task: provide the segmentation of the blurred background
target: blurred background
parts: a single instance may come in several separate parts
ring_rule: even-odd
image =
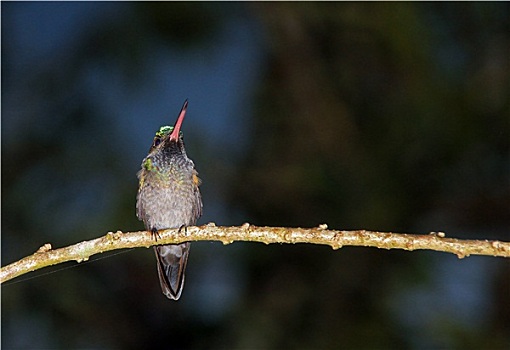
[[[2,2],[2,109],[2,266],[34,252],[45,243],[61,247],[119,230],[131,231],[144,229],[135,216],[136,174],[160,125],[173,124],[186,97],[190,103],[183,128],[187,149],[201,176],[204,213],[198,224],[237,225],[244,224],[312,227],[326,222],[333,229],[364,229],[417,233],[444,231],[449,238],[510,240],[510,3],[274,3]],[[153,249],[140,249],[100,255],[83,264],[69,263],[34,272],[2,285],[2,348],[207,349],[244,348],[275,349],[390,349],[401,348],[510,349],[510,261],[501,258],[473,257],[462,259],[444,253],[421,251],[410,252],[348,247],[335,251],[326,246],[199,242],[192,245],[184,291],[178,303],[168,300],[160,291]]]

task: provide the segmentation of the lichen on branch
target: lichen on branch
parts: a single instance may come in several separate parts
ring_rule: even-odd
[[[447,238],[443,232],[433,232],[425,235],[357,230],[346,231],[338,230],[329,230],[325,224],[312,228],[260,227],[247,224],[240,226],[217,226],[212,223],[201,226],[191,226],[184,229],[171,229],[159,231],[158,241],[154,241],[151,234],[145,231],[131,232],[109,232],[105,236],[54,250],[49,243],[42,246],[37,252],[18,261],[1,268],[0,275],[0,284],[14,278],[45,267],[73,260],[79,262],[85,261],[94,255],[113,250],[141,247],[148,247],[158,244],[174,244],[190,241],[219,241],[228,244],[238,241],[260,242],[265,244],[278,243],[303,243],[329,245],[334,249],[338,249],[344,246],[354,246],[373,247],[382,249],[425,250],[431,250],[455,254],[461,259],[470,255],[482,255],[500,257],[510,257],[510,242],[482,240],[470,240]]]

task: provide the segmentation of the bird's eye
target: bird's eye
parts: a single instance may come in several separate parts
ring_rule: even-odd
[[[153,146],[153,147],[157,147],[161,142],[161,138],[157,137],[154,139]]]

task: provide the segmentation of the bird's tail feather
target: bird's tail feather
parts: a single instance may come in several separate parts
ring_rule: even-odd
[[[181,294],[184,285],[185,271],[189,253],[190,243],[186,242],[181,244],[156,246],[154,248],[157,260],[159,278],[162,291],[169,299],[178,300]]]

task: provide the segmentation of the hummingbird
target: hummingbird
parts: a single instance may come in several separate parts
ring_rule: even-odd
[[[146,230],[150,232],[154,239],[158,240],[158,230],[173,228],[185,229],[187,226],[194,225],[202,213],[202,202],[199,187],[201,182],[192,160],[188,158],[185,149],[181,128],[186,112],[188,104],[186,99],[174,126],[162,126],[156,133],[148,154],[142,161],[141,169],[138,173],[139,184],[136,207],[138,220],[143,221]],[[154,246],[157,263],[158,274],[163,294],[170,299],[179,300],[183,288],[185,273],[190,247],[190,241],[179,244]]]

